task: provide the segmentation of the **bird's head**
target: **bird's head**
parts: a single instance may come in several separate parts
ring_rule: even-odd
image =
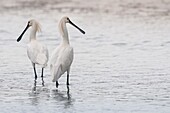
[[[39,33],[41,30],[40,25],[36,20],[32,19],[33,20],[29,20],[26,27],[22,33],[17,40],[18,43],[22,38],[22,37],[29,27],[33,27],[36,32],[38,31]]]
[[[61,22],[68,23],[69,23],[79,30],[81,33],[85,34],[85,31],[84,31],[72,22],[69,18],[69,17],[66,16],[62,18],[61,21]]]

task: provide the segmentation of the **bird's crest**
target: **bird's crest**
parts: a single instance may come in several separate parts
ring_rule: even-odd
[[[36,20],[35,22],[35,28],[37,32],[41,32],[41,26]]]
[[[29,21],[31,23],[28,23],[32,26],[34,26],[34,27],[37,32],[41,32],[41,26],[39,22],[34,19],[33,19]]]

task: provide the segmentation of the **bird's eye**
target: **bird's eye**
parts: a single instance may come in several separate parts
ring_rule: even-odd
[[[30,24],[30,21],[28,21],[28,24]]]

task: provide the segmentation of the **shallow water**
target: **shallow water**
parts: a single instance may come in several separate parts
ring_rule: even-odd
[[[31,1],[21,0],[2,0],[0,6],[0,26],[0,63],[0,105],[1,113],[28,113],[32,112],[37,113],[52,113],[57,112],[68,113],[110,113],[170,113],[170,59],[170,53],[169,49],[170,45],[170,25],[169,0],[158,0],[153,3],[153,0],[149,1],[145,0],[141,2],[140,0],[132,1],[120,0],[102,0],[99,2],[95,0],[87,2],[87,1],[76,0],[70,1],[66,0],[62,1],[58,0],[39,1],[29,0]],[[66,75],[62,76],[59,81],[60,85],[57,91],[54,83],[52,83],[48,66],[45,70],[45,77],[44,75],[45,86],[41,86],[40,67],[36,67],[39,74],[36,86],[36,91],[34,91],[34,76],[31,64],[26,53],[26,48],[29,38],[29,30],[24,36],[21,42],[17,44],[16,40],[25,27],[28,20],[35,17],[42,25],[42,32],[38,34],[37,39],[41,41],[47,45],[50,53],[60,42],[57,26],[59,19],[65,15],[69,16],[72,21],[86,31],[86,35],[83,35],[76,30],[72,26],[68,25],[70,39],[70,43],[74,48],[75,55],[71,70],[70,81],[70,86],[66,87]]]

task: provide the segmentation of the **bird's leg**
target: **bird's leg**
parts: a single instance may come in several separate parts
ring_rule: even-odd
[[[33,64],[35,77],[35,82],[37,79],[37,75],[36,71],[35,64]]]
[[[69,69],[67,72],[67,83],[65,84],[69,85]]]
[[[44,86],[43,74],[44,67],[43,69],[42,67],[42,72],[41,76],[42,80],[42,86]]]
[[[57,80],[56,82],[56,87],[57,89],[59,84]]]

